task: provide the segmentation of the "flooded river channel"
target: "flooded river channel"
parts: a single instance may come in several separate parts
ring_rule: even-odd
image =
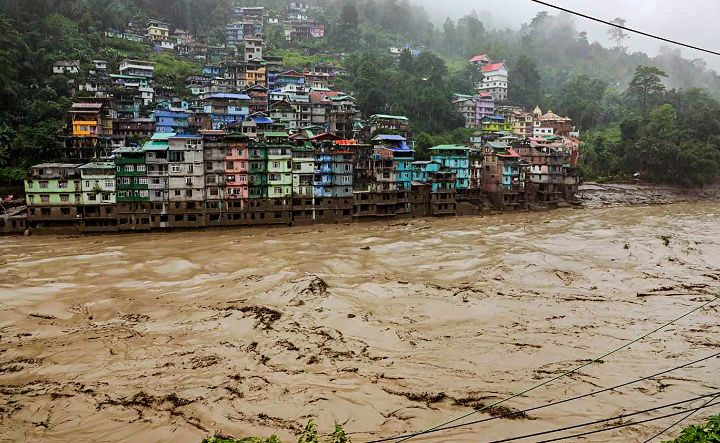
[[[355,443],[427,428],[524,389],[600,355],[711,299],[720,287],[720,204],[698,202],[659,206],[574,210],[444,219],[420,219],[351,225],[261,229],[257,228],[87,237],[0,237],[0,441],[67,441],[198,442],[214,432],[237,436],[277,434],[289,442],[310,416],[317,419],[321,432],[328,433],[335,422],[343,423]],[[720,387],[720,359],[716,358],[626,388],[533,412],[517,420],[500,419],[417,438],[412,441],[484,441],[560,427],[656,406],[712,392]],[[720,352],[720,300],[644,340],[577,373],[503,404],[511,408],[524,408],[618,384]],[[587,441],[642,441],[678,417],[590,436]],[[695,422],[709,414],[703,410],[692,418]],[[483,411],[468,419],[490,417]]]

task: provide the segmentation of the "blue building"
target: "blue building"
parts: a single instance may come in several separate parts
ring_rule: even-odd
[[[406,139],[399,135],[383,134],[379,134],[371,140],[375,149],[384,149],[390,151],[392,156],[393,168],[395,175],[397,190],[410,190],[412,179],[412,163],[414,159],[414,151],[406,143]]]
[[[202,107],[202,111],[210,115],[212,125],[212,129],[224,129],[230,124],[241,122],[246,119],[249,114],[249,106],[250,98],[247,94],[227,93],[216,93],[203,100]]]
[[[262,22],[259,23],[255,22],[237,22],[226,25],[226,45],[233,46],[241,43],[248,37],[253,37],[257,34],[262,32]]]
[[[337,149],[332,152],[332,183],[333,181],[332,194],[333,197],[353,197],[353,153],[349,150]]]
[[[440,164],[456,175],[456,189],[467,189],[469,186],[470,172],[470,162],[469,158],[470,148],[459,145],[439,145],[429,149],[432,160]]]
[[[332,197],[333,179],[332,165],[333,157],[330,152],[316,152],[315,157],[313,175],[313,179],[314,197]]]
[[[167,110],[158,109],[153,113],[155,121],[155,132],[160,133],[175,133],[182,134],[188,132],[189,122],[189,114],[183,110],[176,108],[171,108]]]

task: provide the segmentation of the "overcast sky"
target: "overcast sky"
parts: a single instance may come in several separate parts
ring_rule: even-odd
[[[689,44],[720,52],[720,28],[718,22],[720,15],[720,0],[543,0],[549,3],[609,21],[619,16],[627,20],[626,26]],[[483,17],[488,11],[492,18],[489,27],[510,27],[516,30],[523,23],[527,22],[539,12],[545,10],[555,15],[559,11],[525,0],[409,0],[424,6],[436,24],[441,24],[448,15],[455,20],[474,9]],[[630,51],[642,51],[655,56],[664,42],[632,33],[626,44]],[[607,46],[607,26],[577,17],[576,22],[577,29],[587,31],[590,41],[599,41]],[[704,58],[710,67],[720,71],[720,57],[686,48],[680,48],[684,58]]]

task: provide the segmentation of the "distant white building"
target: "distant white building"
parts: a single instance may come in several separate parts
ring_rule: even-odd
[[[62,60],[54,63],[52,69],[54,74],[78,74],[80,67],[80,61],[78,60],[66,61],[68,60]]]

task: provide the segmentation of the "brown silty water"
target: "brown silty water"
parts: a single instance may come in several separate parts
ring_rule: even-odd
[[[196,442],[215,432],[239,436],[276,434],[290,442],[310,416],[318,419],[321,432],[329,432],[334,422],[344,423],[355,443],[427,428],[537,384],[644,333],[712,298],[720,285],[720,206],[716,203],[680,203],[675,205],[534,213],[299,228],[246,229],[69,238],[50,237],[0,238],[0,439],[12,441],[71,441]],[[720,387],[720,358],[711,360],[612,392],[529,413],[524,419],[500,419],[414,439],[418,441],[485,441],[554,428],[647,408],[712,392]],[[666,329],[575,374],[502,405],[522,409],[617,384],[704,357],[720,350],[719,301]],[[668,419],[590,436],[587,441],[641,441],[674,419]],[[703,419],[711,410],[698,413],[693,420]],[[482,411],[470,419],[490,417]]]

